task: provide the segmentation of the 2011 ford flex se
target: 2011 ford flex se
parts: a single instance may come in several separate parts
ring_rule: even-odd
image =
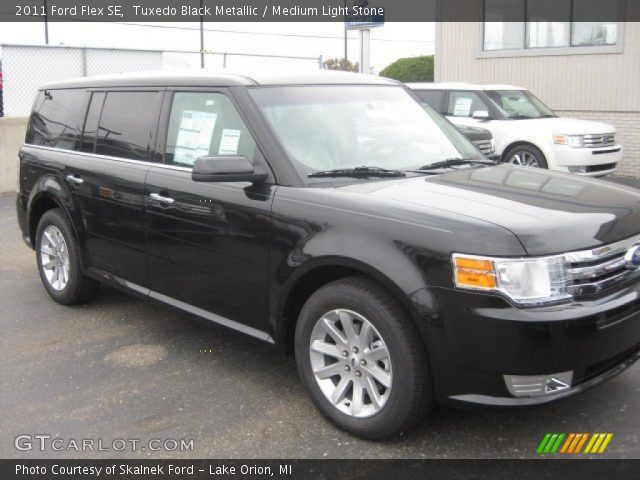
[[[397,434],[421,420],[435,402],[511,406],[539,404],[569,396],[621,372],[639,357],[640,345],[640,192],[597,180],[510,165],[494,166],[445,119],[420,103],[405,86],[383,79],[353,74],[319,73],[307,76],[257,77],[226,75],[143,75],[82,79],[43,86],[37,95],[20,159],[18,218],[25,240],[34,250],[43,285],[55,301],[68,305],[89,300],[103,283],[164,303],[263,340],[293,348],[302,381],[320,411],[339,426],[361,437],[379,438]]]

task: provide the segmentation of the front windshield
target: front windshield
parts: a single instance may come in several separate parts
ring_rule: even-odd
[[[314,172],[339,169],[350,169],[364,166],[396,170],[410,170],[452,158],[473,159],[482,159],[481,154],[445,119],[428,107],[424,107],[400,86],[325,85],[319,86],[256,87],[250,89],[251,94],[280,139],[301,175],[305,177]]]
[[[487,94],[496,104],[507,118],[512,119],[530,119],[556,117],[550,108],[528,91],[517,90],[511,91],[488,91]]]

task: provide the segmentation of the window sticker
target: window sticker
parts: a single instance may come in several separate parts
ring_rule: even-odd
[[[190,166],[192,166],[198,157],[209,155],[210,144],[217,118],[217,113],[189,110],[183,110],[177,137],[173,162]]]
[[[223,129],[218,155],[237,155],[239,142],[241,133],[241,130],[231,129]]]
[[[471,108],[472,102],[472,98],[464,97],[457,97],[455,102],[453,116],[469,116]]]

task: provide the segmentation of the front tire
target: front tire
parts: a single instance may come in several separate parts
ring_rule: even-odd
[[[398,302],[383,288],[368,278],[359,276],[346,278],[329,283],[313,294],[302,308],[296,328],[295,340],[296,360],[301,379],[317,408],[337,426],[361,438],[380,439],[397,435],[422,421],[433,402],[433,391],[426,352],[416,327]]]
[[[545,157],[541,150],[532,145],[518,145],[512,148],[504,155],[505,163],[535,168],[548,169],[548,165]]]
[[[51,297],[58,303],[65,305],[71,305],[85,302],[95,296],[100,286],[99,282],[86,276],[82,272],[82,267],[79,248],[69,221],[62,211],[58,209],[53,209],[44,213],[39,222],[36,232],[36,258],[41,279],[45,288]]]

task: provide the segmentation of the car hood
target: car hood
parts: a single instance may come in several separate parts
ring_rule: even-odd
[[[568,174],[508,165],[501,165],[493,167],[475,167],[430,177],[414,177],[387,181],[353,184],[338,189],[404,203],[406,208],[418,208],[423,212],[430,209],[455,213],[500,226],[516,235],[529,255],[542,255],[593,248],[627,238],[640,233],[640,191],[601,180],[580,177]]]
[[[599,134],[612,133],[616,131],[614,126],[608,124],[599,122],[561,117],[555,118],[547,118],[524,120],[518,120],[518,124],[524,128],[529,124],[534,128],[548,128],[552,134],[581,135],[592,134]]]

